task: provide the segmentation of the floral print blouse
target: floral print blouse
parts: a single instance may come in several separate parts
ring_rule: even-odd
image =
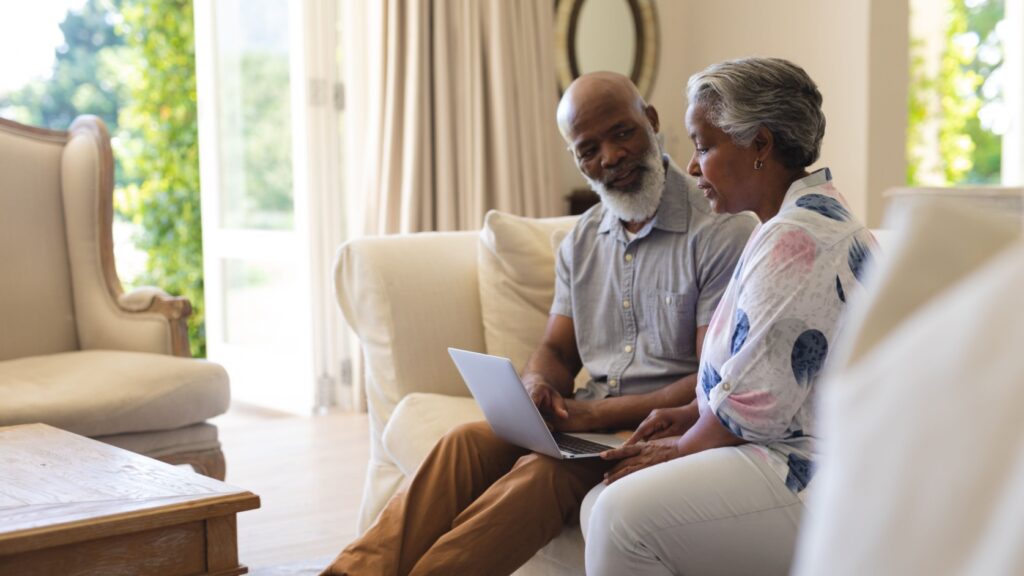
[[[778,214],[756,228],[743,252],[732,279],[710,323],[702,351],[696,394],[702,408],[707,405],[733,434],[750,442],[742,448],[754,457],[766,459],[791,491],[799,493],[811,482],[816,442],[814,436],[814,388],[839,331],[846,301],[858,291],[865,267],[877,245],[868,230],[852,215],[840,193],[832,186],[830,170],[825,167],[791,184]]]

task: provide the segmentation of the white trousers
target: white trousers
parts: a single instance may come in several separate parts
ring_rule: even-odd
[[[582,506],[581,522],[586,542],[586,573],[590,576],[630,576],[679,574],[688,576],[727,575],[785,576],[789,571],[803,508],[800,498],[791,492],[756,451],[743,447],[725,447],[706,451],[657,465],[629,475],[608,486],[600,484],[588,493]]]

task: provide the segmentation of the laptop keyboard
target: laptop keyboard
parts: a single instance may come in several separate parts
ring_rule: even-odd
[[[558,446],[563,450],[575,454],[585,454],[598,453],[612,448],[606,445],[590,441],[573,436],[555,432],[554,437]]]

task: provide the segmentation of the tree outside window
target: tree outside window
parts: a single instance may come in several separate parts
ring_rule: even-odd
[[[115,157],[115,218],[119,225],[133,224],[135,247],[146,255],[139,271],[118,265],[126,286],[155,285],[190,300],[194,309],[189,325],[193,356],[205,357],[204,312],[193,27],[192,0],[88,0],[69,10],[59,26],[65,42],[57,47],[51,77],[34,81],[0,96],[0,114],[28,124],[64,131],[80,113],[101,116],[111,132]]]
[[[911,0],[911,81],[908,106],[907,183],[911,185],[950,186],[960,184],[999,184],[1001,179],[1002,136],[1006,130],[1006,117],[1003,96],[1003,74],[1004,0]]]

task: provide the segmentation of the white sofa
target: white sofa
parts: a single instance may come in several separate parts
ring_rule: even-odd
[[[364,347],[366,391],[371,429],[371,456],[358,529],[364,531],[405,478],[413,473],[437,440],[449,429],[461,423],[483,418],[447,354],[449,346],[507,356],[521,368],[543,334],[554,289],[554,246],[572,226],[576,218],[526,219],[491,211],[482,231],[421,234],[357,239],[340,247],[335,268],[337,297],[345,317]],[[583,541],[579,527],[567,529],[518,571],[519,575],[583,574]]]

